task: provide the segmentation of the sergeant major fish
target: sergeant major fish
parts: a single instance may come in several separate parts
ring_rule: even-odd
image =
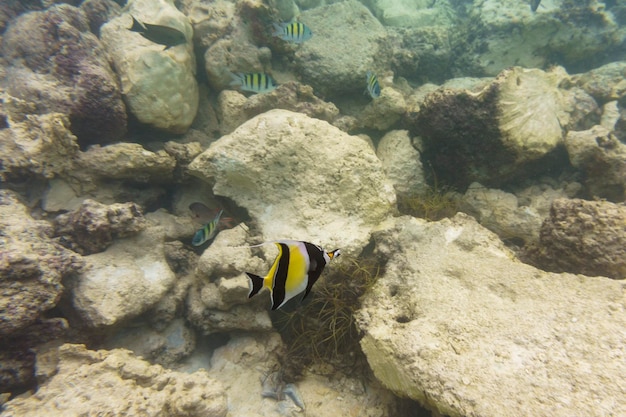
[[[139,22],[134,16],[131,16],[133,20],[132,27],[128,30],[140,33],[142,36],[150,41],[158,44],[165,45],[167,49],[171,47],[186,43],[187,41],[185,34],[179,30],[172,27]]]
[[[531,11],[535,12],[538,8],[540,4],[541,0],[530,0],[530,5]]]
[[[223,212],[221,209],[218,214],[211,221],[207,223],[200,229],[196,232],[192,240],[192,246],[199,246],[212,239],[217,235],[218,229],[218,225]]]
[[[242,73],[232,74],[231,72],[232,81],[229,85],[234,86],[239,86],[240,90],[256,93],[265,93],[274,90],[277,86],[274,80],[268,75],[264,73]]]
[[[369,70],[366,75],[366,92],[374,99],[380,97],[380,86],[376,75]]]
[[[295,43],[301,43],[311,38],[313,34],[312,32],[305,24],[297,22],[293,22],[287,23],[274,24],[274,29],[273,36],[278,37],[283,40]]]
[[[263,287],[269,288],[271,295],[272,311],[281,307],[288,301],[304,291],[302,299],[306,297],[328,263],[341,254],[339,248],[329,252],[324,251],[321,247],[308,242],[291,240],[277,240],[277,241],[264,243],[256,246],[273,243],[277,246],[279,253],[273,263],[272,267],[264,278],[252,273],[246,272],[249,279],[250,292],[248,298],[258,294]]]

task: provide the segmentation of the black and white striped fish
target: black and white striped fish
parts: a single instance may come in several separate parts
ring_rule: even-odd
[[[374,99],[380,97],[380,87],[377,76],[372,71],[368,71],[366,75],[366,92]]]
[[[277,86],[274,80],[268,75],[264,73],[238,73],[236,74],[231,74],[232,79],[231,86],[239,86],[240,90],[256,93],[265,93],[274,90]]]
[[[341,254],[339,248],[329,252],[324,251],[320,246],[308,242],[291,240],[279,240],[274,242],[267,242],[257,246],[273,243],[277,246],[279,253],[274,261],[272,266],[265,277],[246,272],[250,287],[249,298],[259,293],[264,286],[271,291],[272,310],[280,309],[287,301],[304,291],[302,299],[306,297],[328,263]]]
[[[281,39],[290,42],[297,43],[301,43],[311,38],[313,35],[312,31],[305,24],[297,22],[292,22],[288,23],[279,23],[281,24],[274,23],[274,29],[273,36],[279,37]]]

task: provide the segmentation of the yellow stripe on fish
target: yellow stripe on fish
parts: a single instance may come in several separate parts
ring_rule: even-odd
[[[340,249],[327,252],[320,247],[309,242],[290,240],[279,240],[274,242],[279,252],[266,276],[263,277],[247,272],[250,286],[249,298],[259,293],[261,289],[265,287],[271,291],[272,311],[281,307],[288,301],[304,291],[303,300],[309,293],[313,285],[317,281],[326,265],[332,259],[340,255]]]
[[[229,84],[232,86],[239,86],[240,90],[258,93],[263,93],[271,91],[276,88],[276,83],[270,76],[264,73],[241,73],[233,74],[231,73],[232,82]]]
[[[313,34],[311,30],[305,24],[298,22],[292,22],[286,23],[274,24],[274,29],[273,36],[279,37],[281,39],[290,42],[297,43],[301,43],[311,38]]]

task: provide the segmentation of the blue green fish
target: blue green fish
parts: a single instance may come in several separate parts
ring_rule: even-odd
[[[380,86],[376,75],[370,71],[368,71],[366,77],[366,92],[374,99],[380,97]]]
[[[192,240],[192,246],[199,246],[212,239],[217,235],[218,229],[218,224],[220,220],[223,210],[220,210],[214,219],[207,223],[200,229],[196,232]]]

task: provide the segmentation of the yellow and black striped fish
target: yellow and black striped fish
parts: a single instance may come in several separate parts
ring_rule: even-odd
[[[374,99],[380,96],[380,87],[377,76],[373,73],[369,71],[368,71],[366,75],[366,92]]]
[[[217,235],[218,231],[218,226],[223,210],[220,210],[214,219],[207,223],[200,229],[196,232],[192,240],[192,246],[199,246],[212,239]]]
[[[271,292],[272,310],[280,309],[287,301],[304,291],[303,300],[309,293],[313,285],[317,281],[326,265],[341,254],[339,249],[328,252],[324,251],[321,247],[308,242],[291,240],[279,240],[273,242],[280,250],[268,273],[264,278],[246,271],[250,286],[249,299],[257,294],[263,287],[267,287]]]
[[[273,79],[268,75],[264,73],[239,73],[235,74],[231,74],[232,79],[231,86],[239,86],[240,90],[258,93],[262,93],[269,92],[275,89],[277,85]]]
[[[295,43],[301,43],[311,38],[313,34],[312,32],[305,24],[297,22],[292,22],[290,23],[279,23],[281,24],[274,23],[274,29],[273,36],[279,37],[283,40]]]

